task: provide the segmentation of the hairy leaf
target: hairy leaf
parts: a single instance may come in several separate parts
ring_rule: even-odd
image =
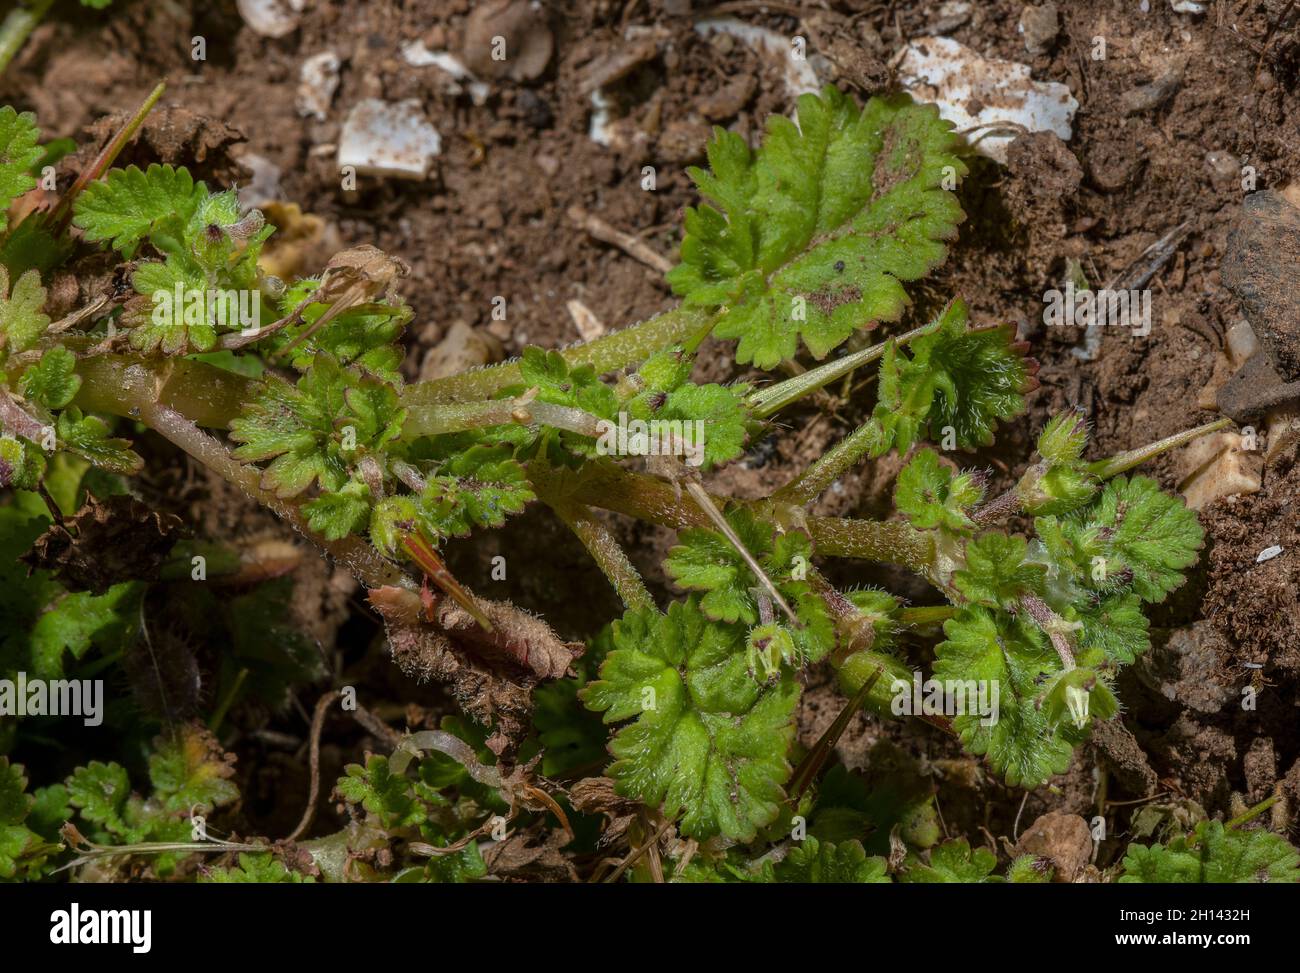
[[[936,648],[935,679],[983,682],[990,694],[995,685],[998,692],[998,718],[993,722],[971,712],[954,717],[954,725],[965,747],[973,754],[984,756],[1009,786],[1031,788],[1068,769],[1073,746],[1082,739],[1081,733],[1068,723],[1053,724],[1036,704],[1039,679],[1061,670],[1060,661],[1040,630],[1029,621],[974,607],[965,609],[944,624],[946,640]]]
[[[819,359],[860,328],[899,319],[909,299],[900,282],[919,279],[941,262],[963,216],[954,196],[944,188],[968,171],[957,154],[958,142],[932,105],[917,105],[905,96],[872,99],[860,110],[849,97],[829,86],[820,94],[799,97],[797,123],[779,115],[770,116],[762,148],[753,153],[738,135],[717,128],[707,150],[711,171],[688,170],[704,197],[713,202],[687,211],[680,263],[667,279],[688,304],[724,308],[713,333],[719,338],[738,338],[737,359],[767,369],[795,355],[799,340]]]
[[[1203,821],[1195,827],[1194,836],[1178,835],[1167,843],[1148,846],[1134,844],[1129,846],[1118,882],[1125,883],[1294,883],[1300,880],[1300,853],[1283,838],[1264,830],[1229,830],[1219,821]]]
[[[745,841],[776,818],[791,769],[786,757],[793,737],[798,686],[788,674],[772,687],[759,687],[747,672],[742,650],[743,630],[707,619],[694,597],[673,605],[665,616],[649,610],[630,612],[613,626],[614,647],[601,667],[599,680],[586,687],[580,694],[589,708],[603,712],[606,723],[636,720],[618,731],[609,748],[617,759],[608,771],[620,793],[663,808],[666,814],[680,817],[681,832],[696,839],[717,835]]]
[[[43,151],[37,144],[39,133],[34,115],[30,112],[17,113],[11,106],[0,107],[0,231],[8,227],[7,212],[13,201],[36,186],[38,181],[31,175],[31,170],[42,157]]]
[[[141,240],[165,224],[169,233],[179,234],[209,192],[201,181],[196,183],[185,168],[153,164],[143,171],[133,165],[126,168],[109,170],[104,179],[87,186],[74,203],[74,224],[81,228],[89,242],[109,241],[112,247],[130,257]],[[160,249],[169,249],[165,243]]]

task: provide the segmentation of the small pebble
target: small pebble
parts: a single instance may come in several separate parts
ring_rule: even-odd
[[[1272,559],[1283,553],[1283,548],[1277,545],[1273,545],[1265,549],[1258,554],[1256,558],[1256,563],[1261,563]]]
[[[1023,35],[1025,48],[1029,53],[1037,55],[1045,53],[1051,48],[1060,29],[1059,13],[1055,4],[1050,2],[1040,6],[1026,6],[1021,13],[1019,24],[1019,32]]]

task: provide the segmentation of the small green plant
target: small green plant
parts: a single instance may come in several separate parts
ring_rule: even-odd
[[[446,681],[471,722],[423,732],[348,769],[335,791],[354,816],[348,830],[309,843],[313,873],[332,879],[467,880],[485,874],[476,839],[524,815],[569,829],[568,812],[534,772],[603,771],[614,787],[601,803],[558,798],[616,818],[646,841],[672,826],[700,850],[694,858],[635,865],[680,880],[809,881],[1045,881],[1052,867],[1025,857],[998,876],[996,856],[960,840],[940,844],[927,797],[867,797],[821,770],[833,736],[805,755],[794,744],[801,669],[823,661],[835,669],[848,715],[860,708],[893,719],[918,670],[908,651],[920,639],[934,641],[932,679],[995,688],[997,708],[928,715],[1013,787],[1036,788],[1065,770],[1093,723],[1119,711],[1114,677],[1149,647],[1145,609],[1180,586],[1203,541],[1195,513],[1131,468],[1225,423],[1210,424],[1113,458],[1088,461],[1086,417],[1058,414],[1041,432],[1028,470],[1003,494],[987,496],[989,477],[940,455],[990,445],[1000,424],[1022,413],[1038,368],[1008,325],[972,325],[965,303],[953,299],[927,324],[869,347],[862,337],[906,312],[907,287],[942,263],[963,215],[953,188],[967,172],[958,140],[934,108],[894,97],[862,106],[833,88],[799,100],[797,120],[773,117],[759,149],[720,129],[708,149],[710,170],[690,170],[706,201],[687,212],[680,264],[667,276],[682,305],[643,323],[564,352],[527,348],[519,360],[428,382],[403,382],[399,337],[415,312],[396,295],[404,264],[368,246],[337,254],[319,279],[285,282],[266,276],[257,261],[272,228],[256,213],[171,166],[110,170],[104,157],[54,212],[8,227],[0,276],[0,481],[18,492],[29,534],[79,495],[57,476],[64,454],[114,477],[137,473],[142,461],[119,431],[140,423],[272,510],[358,575],[385,621],[396,660],[409,675]],[[577,534],[628,610],[586,648],[560,640],[541,619],[470,592],[443,563],[446,542],[502,523],[540,501]],[[65,803],[89,829],[76,834],[80,862],[155,853],[154,874],[166,875],[203,846],[185,840],[181,806],[220,812],[235,796],[215,750],[191,735],[159,743],[149,767],[153,796],[135,798],[123,767],[93,763],[68,778]],[[861,426],[771,496],[746,500],[709,494],[701,478],[777,432],[777,417],[796,403],[867,367],[876,370],[876,403]],[[52,322],[41,277],[71,248],[66,224],[132,263],[132,297]],[[1197,848],[1288,878],[1295,861],[1264,842],[1206,828],[1193,839],[1129,852],[1124,876],[1153,880],[1206,863]],[[8,766],[0,875],[40,876],[57,846],[47,824],[61,815],[49,789],[25,798],[21,772]],[[858,462],[893,451],[907,457],[893,495],[896,518],[880,521],[814,515],[809,506]],[[661,609],[596,509],[610,510],[679,531],[665,569],[686,596]],[[818,567],[832,557],[898,564],[932,586],[936,604],[912,606],[885,590],[838,590]],[[707,338],[735,341],[735,362],[772,371],[805,350],[821,363],[769,384],[696,384],[691,375]],[[6,205],[28,188],[41,150],[33,118],[0,113],[0,188]],[[211,881],[296,881],[304,869],[258,841],[219,843],[230,864],[204,872]],[[113,636],[111,624],[12,647],[9,670]],[[859,836],[883,823],[905,835],[903,857],[864,847]],[[145,581],[127,583],[101,610],[124,625]],[[1026,535],[1006,527],[1013,514],[1033,525]],[[810,815],[807,840],[786,840]]]

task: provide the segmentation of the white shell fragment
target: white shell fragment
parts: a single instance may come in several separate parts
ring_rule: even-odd
[[[1182,13],[1187,13],[1196,15],[1203,14],[1206,9],[1205,4],[1188,0],[1170,0],[1171,7],[1175,12]]]
[[[273,161],[249,151],[239,156],[239,160],[251,173],[251,182],[238,188],[238,194],[241,210],[247,210],[281,199],[280,184],[282,170]]]
[[[434,157],[440,153],[441,141],[439,133],[427,120],[417,99],[391,103],[376,99],[363,99],[354,106],[343,125],[338,147],[338,166],[354,166],[358,173],[386,177],[420,180],[427,176]]]
[[[299,25],[298,11],[302,9],[302,4],[294,4],[286,0],[237,0],[236,5],[241,18],[252,30],[260,35],[273,38],[283,37],[294,31]]]
[[[430,51],[422,40],[414,40],[401,47],[401,54],[406,63],[414,67],[422,67],[433,66],[449,75],[456,82],[465,82],[464,88],[457,84],[454,91],[468,90],[472,103],[479,107],[485,104],[491,92],[490,86],[486,83],[475,79],[473,74],[456,55],[446,51]]]
[[[300,81],[297,91],[296,106],[300,115],[322,120],[326,118],[335,93],[339,85],[340,59],[333,51],[326,51],[308,58],[301,64]]]
[[[1278,545],[1272,545],[1259,553],[1256,558],[1256,563],[1262,563],[1283,554],[1283,548]]]
[[[954,123],[958,130],[978,128],[965,134],[975,150],[1005,166],[1007,147],[1021,128],[1030,131],[1050,131],[1067,142],[1072,136],[1071,123],[1079,104],[1064,84],[1032,81],[1028,65],[997,59],[987,59],[949,37],[925,37],[911,41],[902,52],[898,72],[903,85],[917,102],[936,102],[942,117]]]
[[[756,50],[783,61],[785,72],[785,83],[792,96],[820,91],[821,83],[814,65],[821,56],[814,54],[804,57],[795,56],[794,40],[791,36],[731,18],[702,19],[694,25],[695,32],[703,36],[718,33],[730,34]]]

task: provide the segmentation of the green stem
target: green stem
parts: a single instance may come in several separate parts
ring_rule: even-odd
[[[543,497],[561,519],[565,522],[584,545],[629,610],[654,609],[655,604],[639,573],[606,525],[597,518],[589,507],[570,501]]]
[[[951,605],[908,607],[899,610],[899,623],[906,627],[918,627],[940,623],[956,615],[959,609]]]
[[[882,357],[888,345],[887,341],[848,355],[773,385],[757,390],[750,395],[748,400],[754,417],[760,419],[768,418],[795,402],[819,390],[860,367]],[[905,344],[931,329],[932,325],[926,325],[890,339],[897,344]]]
[[[625,470],[609,462],[592,462],[567,480],[570,499],[678,530],[693,527],[713,527],[712,519],[694,504],[686,502],[672,484],[655,478]],[[804,517],[798,521],[808,529],[818,554],[863,559],[900,565],[923,573],[933,560],[933,540],[929,533],[916,530],[906,523],[894,521],[885,522],[827,517]],[[781,513],[781,505],[769,500],[745,500],[715,496],[710,497],[719,508],[731,505],[746,506],[761,518],[772,518]]]
[[[34,0],[29,7],[19,6],[11,10],[0,25],[0,73],[1,75],[25,42],[30,34],[44,16],[52,4],[53,0]]]
[[[1178,433],[1152,443],[1088,464],[1088,471],[1102,479],[1107,479],[1133,468],[1163,453],[1186,444],[1199,437],[1226,428],[1232,424],[1232,420],[1227,417]]]
[[[511,399],[502,399],[474,402],[411,406],[403,430],[403,437],[408,440],[416,438],[509,424],[531,425],[535,423],[565,430],[590,438],[598,438],[601,432],[600,421],[597,417],[580,409],[531,400],[526,395]]]
[[[216,733],[247,678],[250,670],[246,667],[242,667],[237,674],[233,682],[223,695],[208,722],[209,731]]]
[[[865,455],[878,440],[878,425],[874,419],[870,419],[821,457],[796,478],[773,494],[773,499],[799,505],[807,504],[818,497],[841,475]]]
[[[1232,830],[1248,822],[1273,806],[1279,799],[1279,795],[1275,794],[1250,808],[1238,816],[1225,823],[1225,830]]]
[[[601,374],[642,361],[655,352],[684,340],[711,325],[716,313],[710,310],[680,306],[638,324],[561,352],[569,366],[590,365]],[[509,386],[522,384],[520,361],[508,362],[410,386],[404,392],[405,405],[414,409],[447,403],[489,399]]]
[[[50,221],[56,236],[61,235],[72,215],[72,207],[75,200],[89,183],[103,174],[112,164],[125,146],[139,129],[160,98],[166,87],[165,82],[159,82],[123,127],[115,135],[88,167],[82,171],[68,192],[64,194],[51,214]]]
[[[87,411],[126,416],[143,401],[158,402],[180,413],[199,426],[224,429],[241,412],[243,405],[254,397],[256,380],[200,362],[184,359],[144,359],[123,355],[104,355],[77,360],[77,372],[83,382],[73,403]]]

